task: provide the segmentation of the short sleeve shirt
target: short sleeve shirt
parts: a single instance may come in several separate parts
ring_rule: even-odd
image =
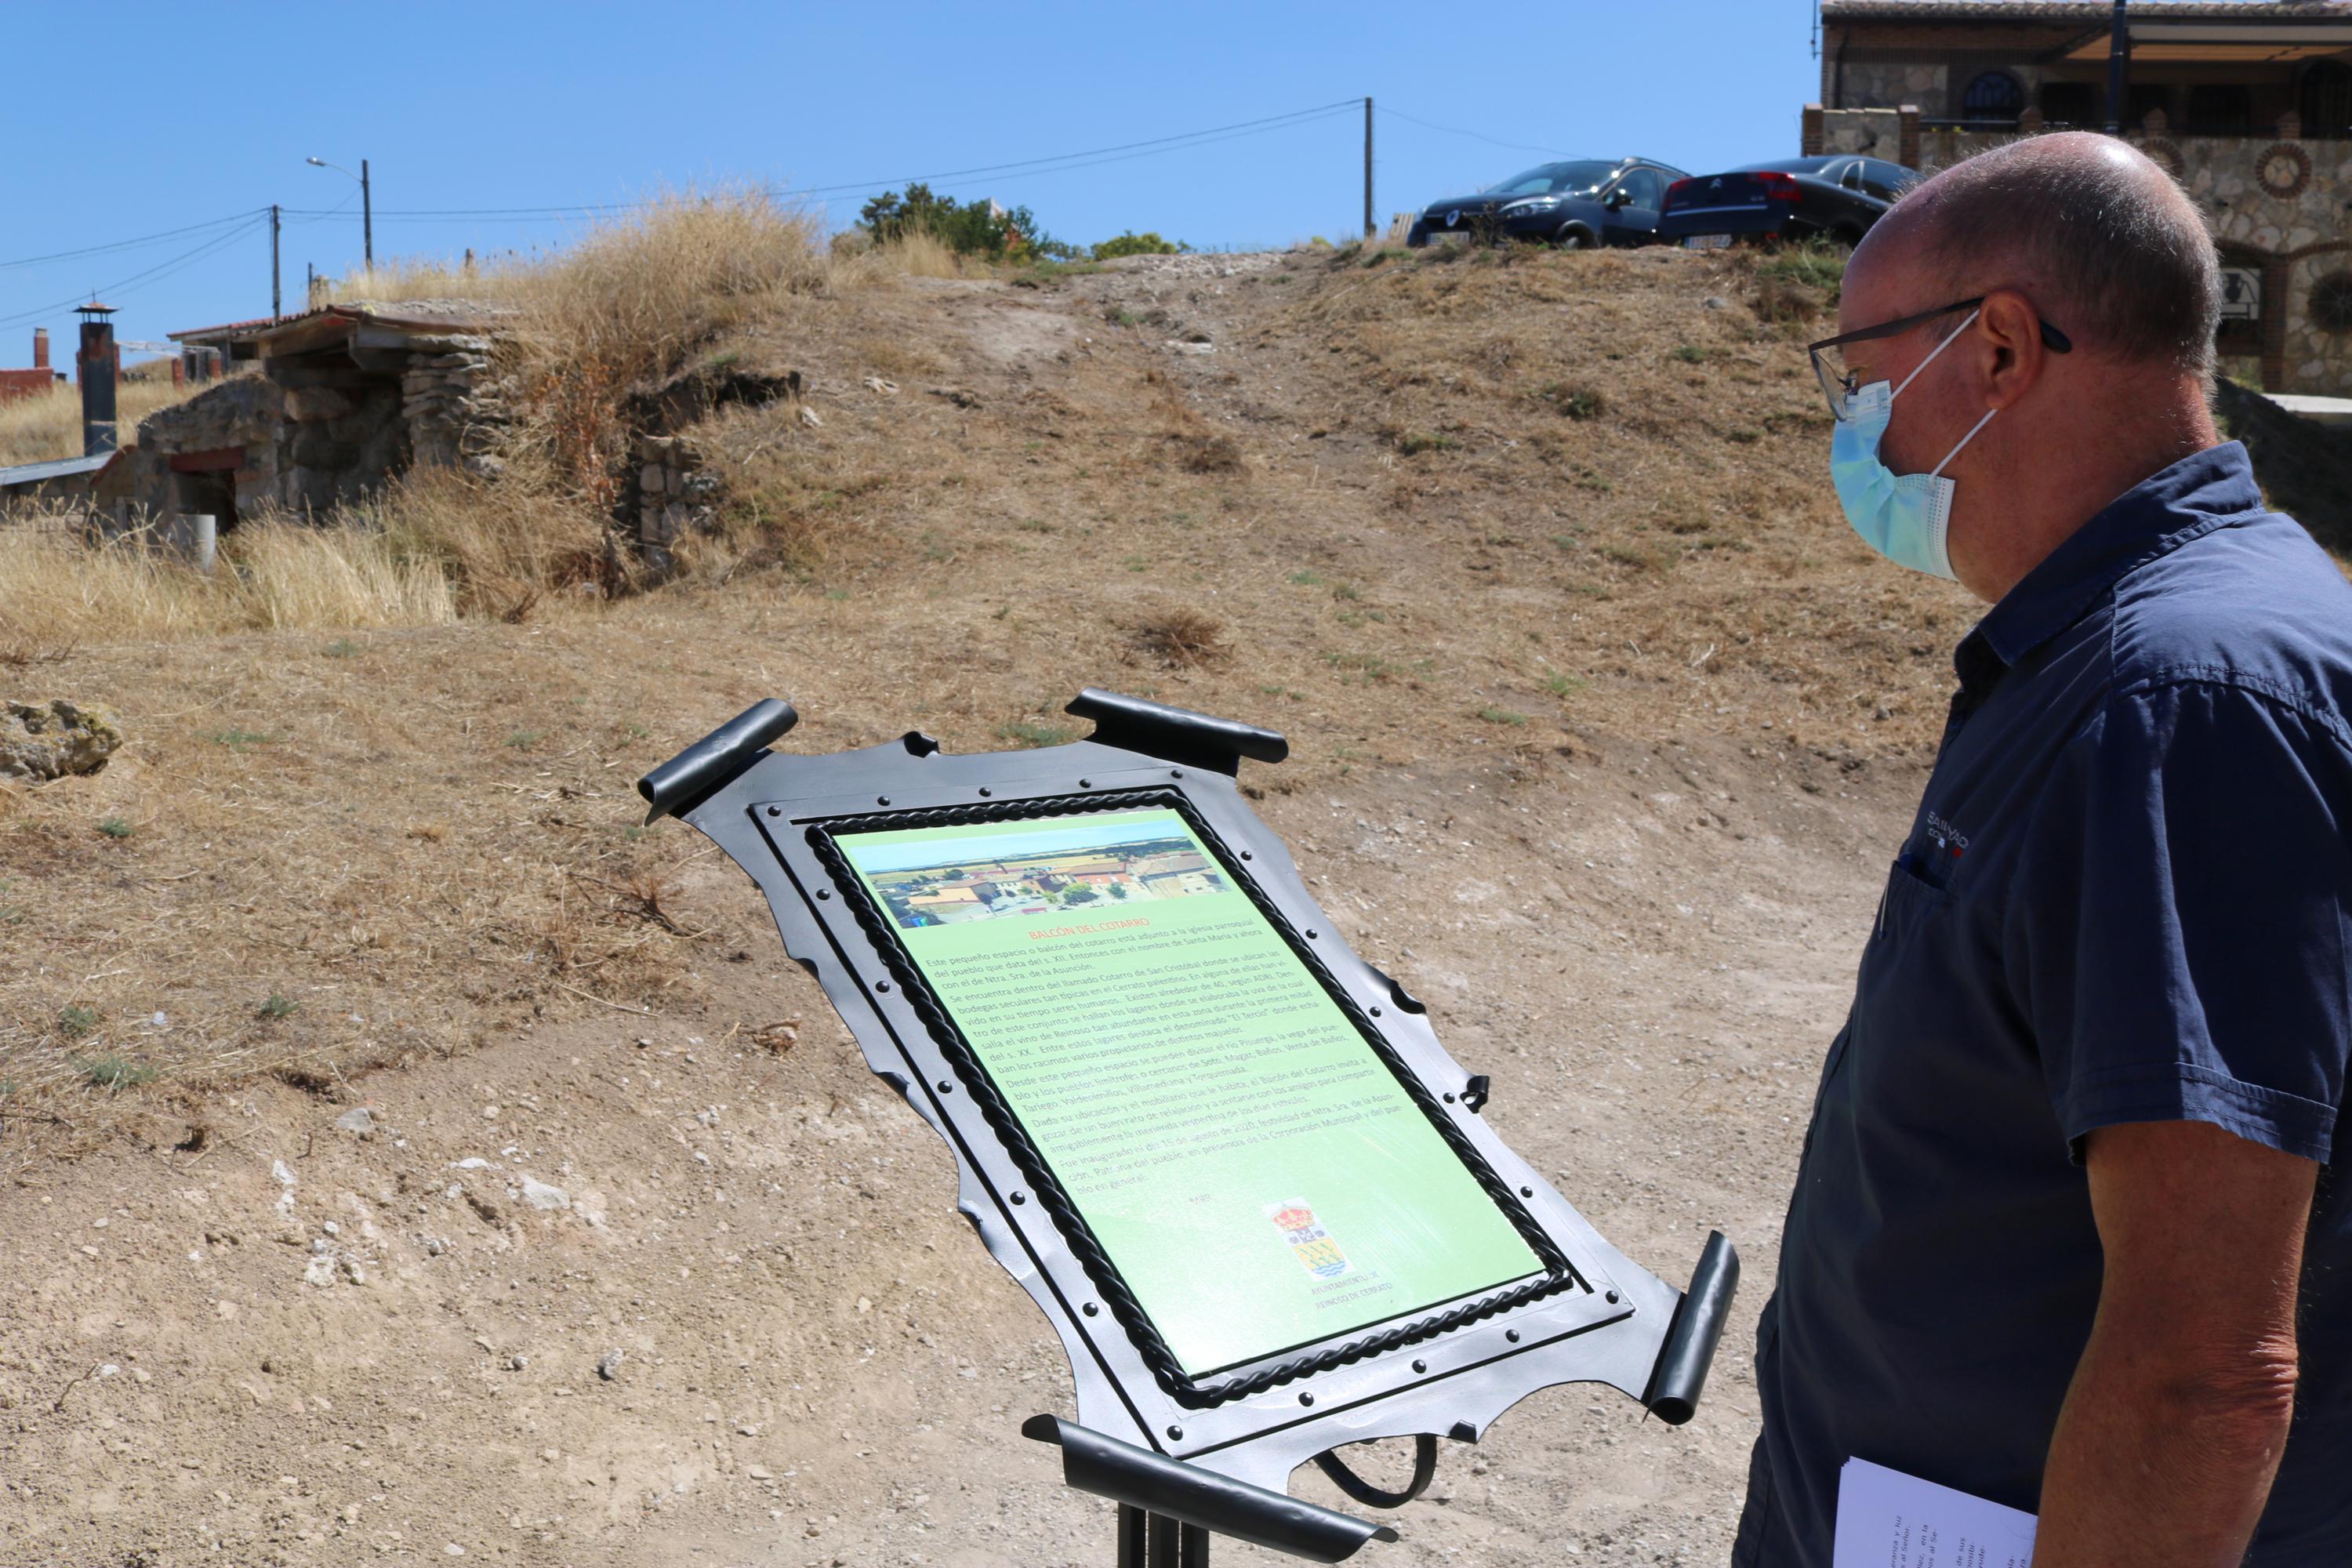
[[[2352,1205],[2335,1178],[2352,1005],[2352,585],[2298,524],[2264,508],[2242,447],[2231,443],[2188,458],[2126,493],[2073,535],[1987,615],[1957,651],[1959,690],[1917,817],[1895,857],[1865,946],[1851,1013],[1826,1059],[1758,1349],[1764,1425],[1743,1532],[1743,1563],[1828,1568],[1840,1466],[1853,1456],[2035,1511],[2047,1446],[2098,1303],[2103,1258],[2080,1160],[2087,1134],[2116,1123],[2195,1119],[2321,1163],[2298,1320],[2303,1363],[2294,1422],[2250,1563],[2352,1563]],[[2231,1289],[2228,1279],[2186,1279],[2183,1290]]]

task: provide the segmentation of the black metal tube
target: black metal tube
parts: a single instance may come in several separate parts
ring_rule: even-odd
[[[372,191],[368,159],[362,158],[361,174],[363,216],[363,256],[366,268],[373,272]]]

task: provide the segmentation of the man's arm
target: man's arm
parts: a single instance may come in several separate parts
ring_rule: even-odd
[[[2088,1135],[2086,1160],[2093,1208],[2105,1255],[2102,1293],[2091,1336],[2070,1386],[2045,1466],[2034,1568],[2218,1568],[2240,1563],[2268,1495],[2289,1429],[2297,1368],[2294,1315],[2302,1254],[2318,1165],[2200,1121],[2110,1125]]]

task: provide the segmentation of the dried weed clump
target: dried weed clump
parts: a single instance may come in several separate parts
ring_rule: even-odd
[[[1175,607],[1156,615],[1134,628],[1136,644],[1171,668],[1195,668],[1220,661],[1232,651],[1224,622],[1192,607]]]

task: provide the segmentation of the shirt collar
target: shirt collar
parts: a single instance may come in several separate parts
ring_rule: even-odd
[[[1965,683],[1982,655],[1971,657],[1970,645],[1979,643],[2006,667],[2014,665],[2079,618],[2086,608],[2130,571],[2209,531],[2264,510],[2263,499],[2243,445],[2234,440],[2199,451],[2162,469],[2117,498],[2063,541],[1992,607],[1963,643],[1956,662]]]

